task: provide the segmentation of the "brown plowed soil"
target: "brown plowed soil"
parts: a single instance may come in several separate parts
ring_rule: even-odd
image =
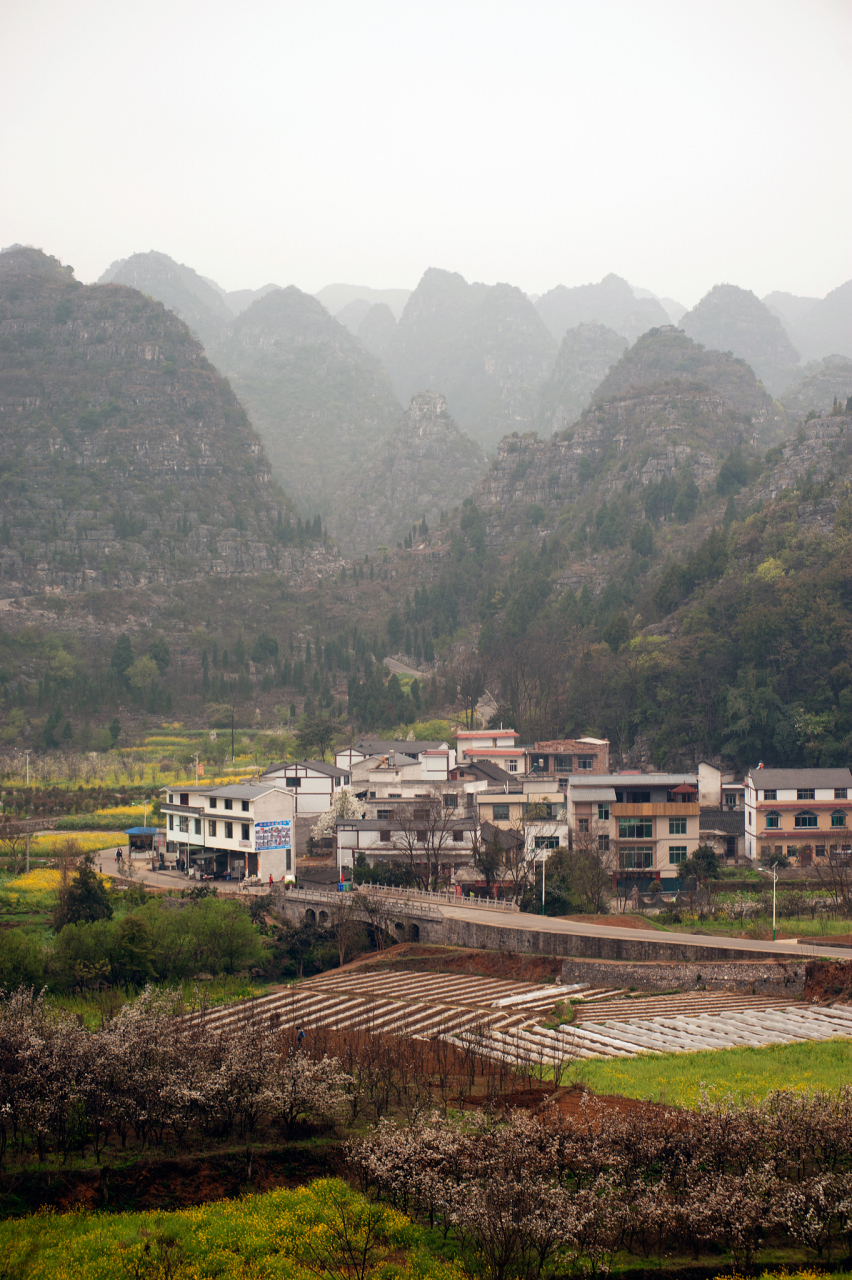
[[[570,915],[557,918],[568,921],[631,929],[654,930],[655,926],[647,919],[640,916],[624,914],[608,914],[593,914]]]
[[[422,945],[413,943],[394,946],[380,953],[373,953],[345,966],[346,971],[355,967],[384,968],[399,972],[437,972],[477,976],[535,983],[541,983],[561,977],[561,957],[519,955],[515,953]]]

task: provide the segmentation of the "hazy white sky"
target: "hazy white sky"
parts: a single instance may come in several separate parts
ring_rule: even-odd
[[[231,288],[293,283],[311,291],[333,281],[412,288],[428,265],[457,270],[470,280],[509,281],[531,292],[597,280],[610,271],[690,305],[718,281],[820,296],[852,275],[849,69],[852,64],[852,1],[841,0],[275,0],[3,0],[0,21],[0,244],[33,243],[73,264],[80,279],[93,280],[115,258],[156,247]]]

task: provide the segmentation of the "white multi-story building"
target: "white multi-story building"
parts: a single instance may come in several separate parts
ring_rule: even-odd
[[[295,806],[292,792],[279,785],[262,779],[255,782],[229,784],[221,787],[167,788],[160,808],[166,817],[166,838],[169,851],[177,855],[179,865],[188,875],[238,879],[254,876],[275,881],[292,880],[295,874],[293,831]]]
[[[293,794],[295,817],[318,815],[330,809],[337,788],[350,785],[351,777],[349,770],[321,761],[298,761],[272,765],[266,768],[259,781],[284,787]]]
[[[749,770],[745,780],[745,834],[747,855],[753,859],[763,855],[766,860],[781,855],[798,859],[802,866],[839,852],[847,855],[852,849],[850,826],[852,822],[852,772],[846,767],[829,768],[774,769],[761,766]]]

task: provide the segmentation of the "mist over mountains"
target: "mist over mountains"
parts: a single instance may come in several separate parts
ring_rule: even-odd
[[[719,442],[730,448],[730,433],[720,421],[729,412],[739,416],[742,440],[765,448],[783,435],[795,415],[827,409],[844,390],[852,330],[852,281],[820,300],[775,293],[762,301],[749,291],[730,284],[716,285],[691,311],[611,274],[596,284],[556,287],[533,299],[511,284],[472,284],[457,273],[430,267],[413,291],[334,284],[311,296],[292,286],[224,291],[213,281],[155,251],[113,263],[100,281],[127,284],[160,301],[194,329],[214,365],[228,378],[262,440],[275,477],[305,517],[319,511],[332,533],[357,552],[398,542],[413,524],[457,506],[487,467],[484,450],[493,454],[504,437],[565,432],[589,410],[641,388],[669,383],[663,416],[698,415],[695,388],[686,404],[686,381],[721,398]],[[422,433],[425,421],[444,424],[434,432]]]

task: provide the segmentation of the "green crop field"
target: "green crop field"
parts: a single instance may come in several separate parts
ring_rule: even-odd
[[[710,1091],[720,1098],[730,1094],[737,1103],[752,1099],[761,1099],[774,1090],[833,1091],[852,1082],[852,1041],[832,1040],[819,1043],[805,1043],[663,1055],[645,1055],[614,1061],[589,1060],[577,1063],[570,1078],[598,1094],[623,1096],[681,1106],[694,1107],[700,1104],[703,1093]]]

